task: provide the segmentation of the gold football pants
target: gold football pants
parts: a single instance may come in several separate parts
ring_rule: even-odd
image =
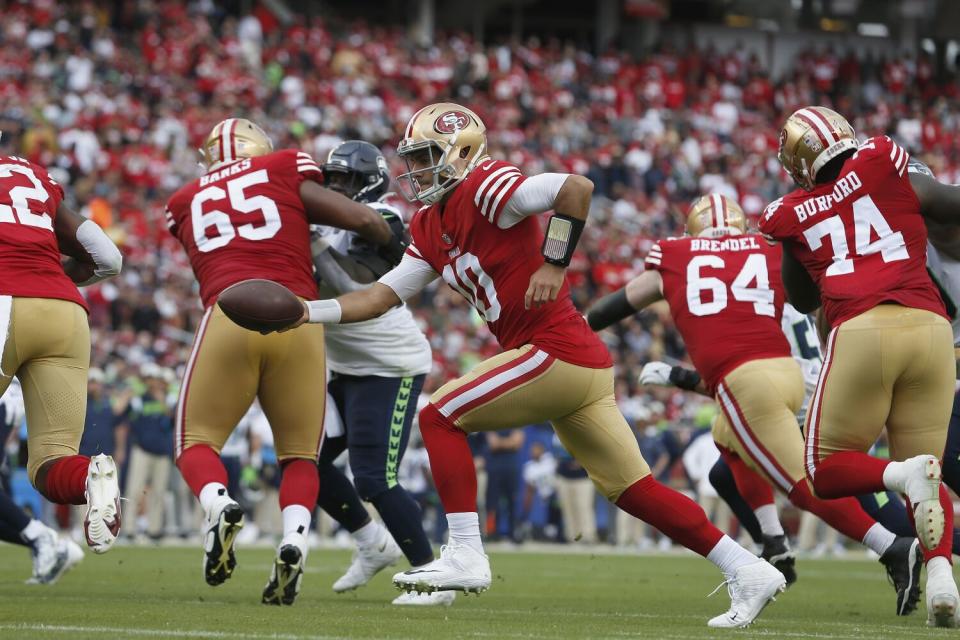
[[[27,422],[29,459],[27,467],[31,482],[35,482],[36,474],[42,464],[56,458],[77,454],[84,427],[87,395],[87,378],[90,354],[90,335],[87,314],[81,306],[73,302],[59,299],[0,296],[0,396],[4,393],[15,375],[22,385]]]
[[[291,331],[264,335],[244,329],[227,318],[215,303],[204,312],[184,374],[176,416],[176,456],[196,444],[208,445],[218,452],[254,400],[258,398],[272,429],[278,459],[316,458],[322,437],[326,394],[323,326],[319,324],[305,324]]]
[[[754,360],[741,365],[728,374],[718,386],[716,397],[722,413],[715,420],[712,433],[717,444],[735,452],[754,470],[761,474],[774,486],[789,494],[794,485],[804,478],[803,455],[803,439],[796,416],[804,398],[805,390],[802,373],[795,359],[785,357]]]
[[[441,414],[467,433],[518,427],[547,421],[551,422],[562,444],[583,466],[599,490],[611,501],[616,501],[624,490],[651,472],[643,459],[635,436],[619,410],[614,397],[613,369],[592,369],[563,362],[532,345],[526,345],[483,361],[467,374],[447,383],[434,394],[431,400]]]
[[[920,454],[942,456],[954,397],[955,371],[952,330],[946,319],[932,312],[885,303],[844,322],[830,332],[822,372],[807,415],[805,459],[807,473],[812,478],[820,461],[832,453],[843,451],[869,451],[886,424],[892,460],[901,460]]]

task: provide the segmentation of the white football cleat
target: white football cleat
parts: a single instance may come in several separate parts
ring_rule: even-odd
[[[927,626],[938,627],[954,628],[960,625],[960,594],[951,572],[942,572],[932,577],[928,574],[926,585]]]
[[[918,537],[925,548],[929,550],[935,549],[941,541],[945,527],[945,516],[939,495],[942,473],[940,461],[933,455],[919,455],[902,462],[909,466],[905,474],[905,492],[914,512],[914,520]]]
[[[726,583],[731,600],[730,609],[725,613],[713,618],[708,622],[708,626],[714,628],[741,628],[750,625],[779,592],[784,591],[786,584],[784,576],[775,568],[766,561],[760,560],[754,563],[740,567]]]
[[[393,581],[396,587],[408,592],[460,591],[478,593],[489,589],[491,582],[490,564],[487,556],[464,544],[452,540],[441,548],[440,558],[428,564],[395,574]]]
[[[99,454],[90,458],[86,483],[87,512],[84,522],[85,539],[88,545],[94,553],[105,553],[111,548],[118,536],[121,524],[121,507],[117,467],[112,457],[103,454]]]
[[[430,593],[405,592],[395,598],[392,602],[393,605],[406,606],[451,606],[456,598],[456,591],[437,591]]]
[[[56,532],[48,527],[44,527],[42,532],[29,543],[32,557],[33,571],[31,578],[27,580],[27,584],[43,584],[48,582],[48,576],[58,574],[60,567],[66,559],[65,554],[62,558],[59,552],[59,540]]]
[[[394,565],[403,555],[401,550],[385,527],[380,526],[378,540],[371,546],[358,546],[353,556],[352,563],[344,574],[333,583],[333,591],[340,593],[356,589],[365,585],[379,572],[388,566]]]
[[[218,586],[231,577],[237,563],[234,551],[234,543],[244,524],[244,514],[238,503],[226,495],[219,497],[217,501],[206,515],[204,527],[204,577],[209,586]]]

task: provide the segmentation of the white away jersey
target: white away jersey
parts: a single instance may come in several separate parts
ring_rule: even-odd
[[[363,376],[402,377],[429,373],[432,366],[432,356],[429,344],[406,305],[401,305],[376,318],[358,323],[325,325],[326,358],[328,367],[331,371],[345,375]],[[346,256],[355,233],[341,229],[321,227],[321,235],[334,251]],[[387,210],[399,215],[399,211],[384,203],[373,203],[368,205],[378,210]],[[373,284],[364,285],[355,283],[357,289],[369,287]],[[340,295],[348,291],[337,291]]]
[[[791,346],[791,354],[801,367],[805,385],[805,397],[798,415],[802,420],[805,416],[807,407],[818,382],[822,364],[822,357],[819,340],[813,318],[796,310],[789,303],[785,303],[781,324],[783,332]]]

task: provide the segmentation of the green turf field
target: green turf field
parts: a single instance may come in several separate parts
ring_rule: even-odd
[[[711,598],[705,597],[720,582],[713,565],[691,555],[643,556],[493,552],[494,588],[480,596],[460,596],[452,608],[400,608],[388,604],[395,594],[386,571],[360,592],[337,596],[329,588],[350,558],[346,551],[315,550],[311,555],[302,593],[295,607],[267,607],[258,603],[268,573],[271,551],[264,549],[239,549],[239,566],[232,580],[216,589],[205,586],[200,576],[200,554],[197,549],[117,547],[104,557],[91,555],[54,587],[22,585],[31,568],[24,548],[0,547],[0,638],[217,638],[301,640],[343,638],[650,638],[684,639],[732,636],[739,638],[900,638],[947,637],[947,631],[926,629],[922,610],[907,618],[895,618],[893,594],[880,564],[866,560],[804,560],[799,564],[800,582],[767,609],[757,624],[745,631],[708,630],[706,620],[728,607],[725,589]]]

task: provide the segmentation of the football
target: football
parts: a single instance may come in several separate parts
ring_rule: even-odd
[[[297,321],[303,314],[304,308],[300,299],[289,289],[273,281],[262,279],[250,279],[231,285],[219,295],[217,303],[227,317],[243,328],[264,333],[285,328]]]

